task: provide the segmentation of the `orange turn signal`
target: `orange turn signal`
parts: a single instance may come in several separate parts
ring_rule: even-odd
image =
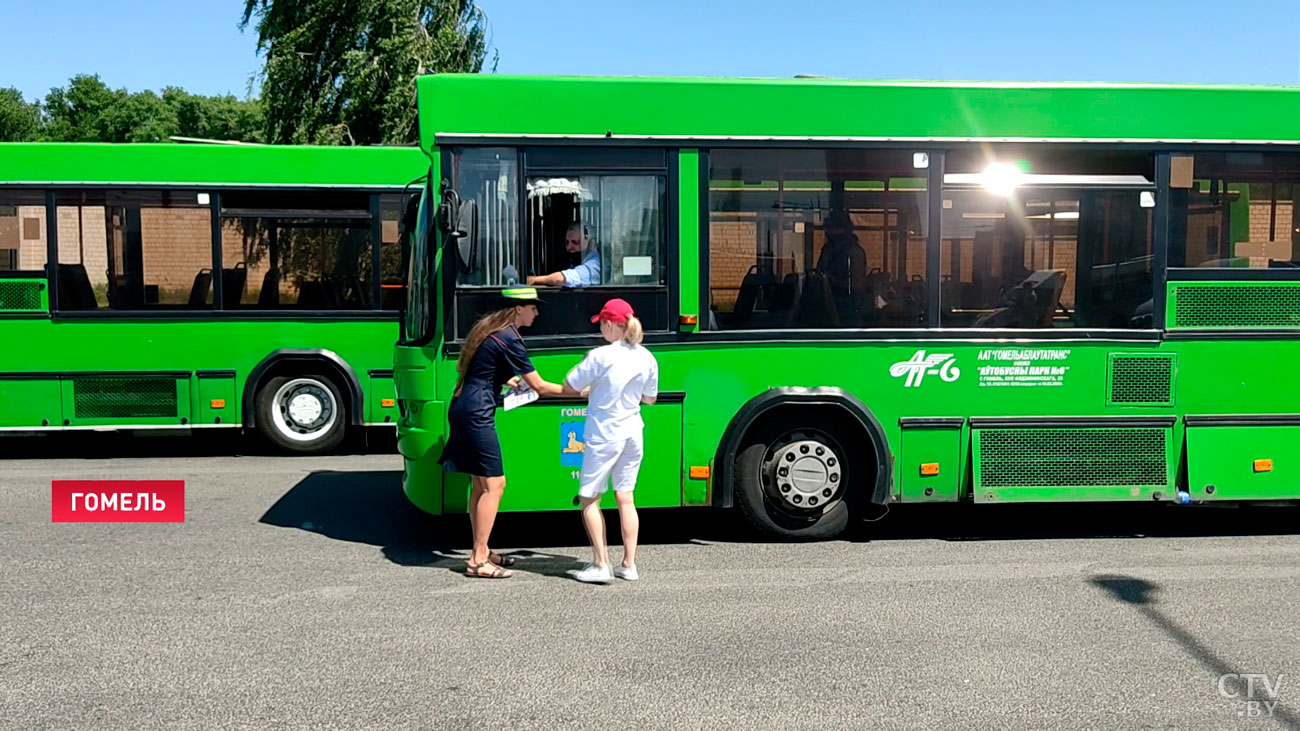
[[[689,469],[689,477],[692,479],[708,479],[710,475],[710,468],[707,466],[691,466]]]
[[[381,399],[381,406],[385,408],[390,408],[396,405],[396,399]]]
[[[1271,459],[1256,459],[1253,463],[1254,472],[1270,472],[1273,468],[1273,464]]]
[[[679,315],[679,324],[692,326],[697,325],[699,320],[698,315]]]
[[[920,474],[923,476],[935,476],[939,474],[939,463],[922,463],[920,466]]]
[[[220,409],[225,407],[225,399],[212,399],[210,402],[210,407],[213,409]]]

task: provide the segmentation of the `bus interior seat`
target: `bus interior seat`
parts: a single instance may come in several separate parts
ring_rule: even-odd
[[[780,312],[792,312],[799,299],[802,288],[800,274],[792,272],[784,276],[773,300],[772,310]]]
[[[58,264],[59,310],[98,310],[98,305],[93,288],[89,281],[84,264],[62,264]]]
[[[798,302],[797,312],[791,322],[806,327],[839,327],[839,320],[834,303],[829,281],[826,276],[818,272],[809,272],[804,275],[804,287]]]
[[[259,308],[273,308],[279,306],[279,287],[280,281],[278,269],[270,268],[263,277],[261,289],[259,292],[257,304]]]
[[[222,283],[223,307],[228,308],[238,307],[243,297],[246,285],[247,275],[247,269],[244,262],[239,262],[232,268],[222,268]]]
[[[367,309],[368,291],[361,277],[349,277],[332,278],[333,286],[337,307],[345,309]]]
[[[298,291],[297,306],[306,309],[324,309],[326,300],[323,283],[318,280],[308,280],[301,283]]]
[[[331,275],[321,276],[322,286],[321,290],[324,297],[326,309],[340,309],[342,306],[341,282]]]
[[[775,279],[769,271],[759,264],[752,265],[742,280],[737,297],[731,315],[732,323],[741,323],[749,320],[754,312],[764,289],[769,288],[775,284]]]
[[[195,275],[188,303],[189,308],[204,308],[207,303],[207,296],[211,287],[212,279],[212,270],[209,268],[203,268]]]

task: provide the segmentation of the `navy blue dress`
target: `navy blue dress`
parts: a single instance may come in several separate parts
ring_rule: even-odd
[[[495,426],[495,410],[503,405],[502,386],[510,379],[535,370],[518,330],[513,325],[485,339],[469,364],[460,395],[453,399],[449,412],[449,437],[439,462],[446,471],[487,477],[504,476],[501,448]]]

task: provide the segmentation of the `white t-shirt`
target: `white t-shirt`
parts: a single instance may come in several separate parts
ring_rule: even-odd
[[[624,440],[639,435],[644,427],[640,411],[641,397],[657,397],[658,381],[657,361],[646,348],[619,341],[592,350],[566,377],[568,385],[579,391],[591,386],[584,437],[585,443],[605,443]]]

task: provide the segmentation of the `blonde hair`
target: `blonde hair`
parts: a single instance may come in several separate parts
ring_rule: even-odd
[[[622,338],[623,342],[635,346],[640,344],[643,339],[643,327],[639,320],[635,316],[629,315],[628,320],[625,324],[625,329]]]
[[[475,322],[466,339],[465,345],[461,351],[457,362],[458,380],[453,394],[459,396],[463,386],[468,368],[481,345],[486,338],[509,327],[514,322],[516,315],[516,307],[507,307],[485,315]]]

